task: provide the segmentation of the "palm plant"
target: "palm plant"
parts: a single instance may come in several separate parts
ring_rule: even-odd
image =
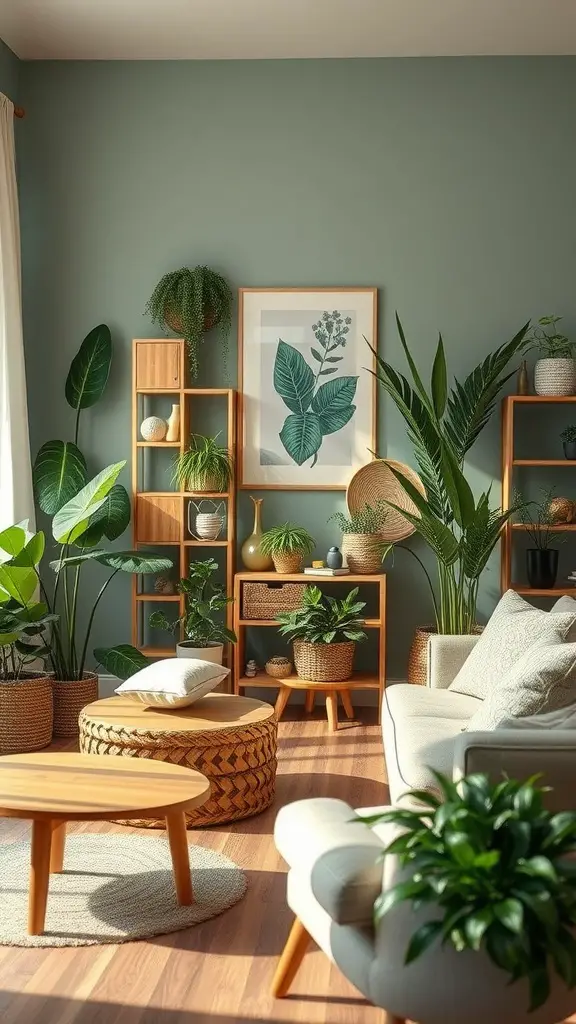
[[[213,438],[192,433],[188,449],[177,455],[174,462],[172,482],[182,490],[223,492],[227,490],[233,471],[233,457],[228,447],[218,444],[218,435]]]
[[[416,507],[415,514],[389,504],[410,521],[436,556],[438,575],[436,587],[418,556],[410,551],[424,569],[430,588],[438,632],[450,634],[471,633],[475,624],[479,579],[509,517],[517,511],[516,506],[504,511],[490,506],[490,488],[475,499],[463,471],[465,457],[492,415],[499,392],[512,374],[504,374],[509,361],[522,347],[529,324],[525,325],[511,341],[501,346],[480,364],[461,382],[456,379],[449,391],[443,340],[440,335],[433,365],[430,390],[426,390],[406,342],[400,318],[396,316],[398,331],[411,374],[411,382],[373,351],[377,361],[375,375],[402,415],[426,491],[425,499],[409,480],[396,470],[392,471]]]

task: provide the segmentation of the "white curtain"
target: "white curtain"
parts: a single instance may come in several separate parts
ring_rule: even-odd
[[[22,323],[20,237],[15,161],[14,126],[14,105],[0,92],[0,529],[26,519],[30,519],[30,528],[34,528],[34,510],[32,489]]]

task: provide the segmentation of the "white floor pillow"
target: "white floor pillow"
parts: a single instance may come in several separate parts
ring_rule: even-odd
[[[188,658],[171,658],[152,663],[126,680],[115,690],[116,694],[129,698],[149,706],[176,708],[188,706],[213,690],[231,672],[228,668],[203,660]]]

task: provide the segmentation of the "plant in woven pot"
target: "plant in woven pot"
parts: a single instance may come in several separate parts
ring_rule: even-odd
[[[194,268],[185,268],[167,274],[160,280],[146,306],[145,312],[149,314],[153,322],[185,338],[191,378],[195,379],[198,374],[198,346],[207,332],[217,326],[221,326],[224,343],[224,362],[227,358],[227,340],[231,325],[232,292],[228,284],[221,275],[205,266],[198,266]]]
[[[314,539],[306,529],[289,522],[273,527],[265,532],[262,536],[260,546],[261,553],[272,558],[276,572],[283,574],[296,574],[302,571],[305,556],[311,554],[314,549],[316,543]]]
[[[551,396],[567,396],[576,394],[576,362],[574,358],[576,343],[571,341],[566,335],[560,333],[556,327],[563,318],[559,316],[552,315],[539,318],[538,324],[525,339],[524,349],[535,349],[541,354],[535,365],[534,376],[534,386],[536,394]]]
[[[218,434],[215,438],[192,434],[188,448],[175,457],[173,468],[172,481],[178,488],[185,491],[221,493],[227,491],[233,472],[233,458],[229,448],[218,443]]]
[[[378,500],[373,507],[367,503],[360,509],[347,516],[339,511],[331,515],[327,521],[334,520],[342,531],[343,537],[341,545],[341,551],[351,572],[359,574],[374,574],[382,571],[383,543],[378,531],[386,517],[386,501]]]
[[[224,584],[213,582],[213,578],[220,568],[213,557],[203,561],[198,560],[190,564],[188,577],[180,580],[178,584],[178,591],[185,596],[185,613],[171,622],[162,612],[152,612],[149,621],[151,628],[162,629],[178,636],[182,632],[186,639],[177,643],[176,650],[178,657],[196,658],[222,665],[224,645],[228,643],[235,643],[237,638],[234,632],[221,621],[222,615],[234,599],[227,596]]]
[[[65,400],[76,411],[74,441],[50,440],[38,452],[33,469],[33,479],[36,502],[41,510],[52,518],[52,536],[56,546],[56,557],[49,563],[54,576],[41,579],[42,595],[50,613],[58,616],[52,627],[48,641],[48,656],[53,672],[54,716],[54,734],[58,736],[77,736],[79,711],[98,697],[98,676],[87,667],[90,639],[97,609],[111,582],[119,572],[134,574],[158,573],[171,568],[173,561],[153,552],[113,551],[101,547],[102,540],[116,541],[129,525],[131,514],[130,500],[124,487],[116,481],[126,461],[110,465],[89,480],[86,461],[78,445],[81,412],[96,403],[103,393],[108,379],[112,354],[111,335],[107,325],[99,325],[88,334],[72,362],[65,385]],[[90,591],[85,590],[85,574],[90,564],[94,573],[97,563],[111,572]],[[149,661],[134,648],[122,645],[125,666],[145,667]],[[116,647],[100,651],[120,664]],[[79,604],[83,606],[86,625],[80,628]]]
[[[56,619],[49,611],[45,602],[37,600],[38,582],[38,568],[44,551],[45,541],[43,532],[28,534],[26,522],[7,528],[0,533],[0,754],[24,753],[40,749],[48,745],[52,738],[53,714],[52,681],[49,672],[35,669],[47,653],[47,632]]]
[[[276,619],[280,625],[280,633],[292,641],[295,667],[299,677],[314,682],[340,682],[349,679],[352,674],[356,643],[366,640],[366,635],[363,629],[364,620],[360,615],[366,603],[358,600],[358,588],[354,588],[341,600],[325,594],[317,587],[309,586],[304,592],[302,606],[294,611],[277,614]]]
[[[438,340],[429,389],[425,387],[406,342],[401,322],[397,316],[398,332],[410,371],[411,380],[399,373],[373,349],[377,362],[376,377],[403,417],[426,492],[425,498],[404,474],[391,466],[391,471],[416,507],[414,513],[389,503],[409,521],[430,549],[436,560],[437,580],[435,585],[422,559],[410,548],[405,548],[421,565],[429,588],[437,632],[443,634],[470,634],[477,630],[476,611],[480,578],[508,520],[517,511],[516,506],[506,510],[491,507],[491,487],[475,498],[464,473],[465,457],[492,415],[500,389],[513,374],[505,372],[509,362],[524,345],[529,324],[525,325],[511,341],[495,350],[462,381],[456,379],[450,389],[442,337]]]

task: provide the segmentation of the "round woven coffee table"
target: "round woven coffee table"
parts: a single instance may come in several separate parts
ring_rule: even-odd
[[[80,749],[85,753],[145,758],[170,762],[201,772],[211,783],[210,797],[204,804],[186,815],[188,827],[216,825],[258,814],[270,805],[274,797],[276,771],[277,721],[273,706],[259,700],[224,694],[211,694],[187,707],[174,710],[148,707],[122,696],[106,698],[86,706],[80,716]],[[159,819],[130,820],[131,825],[164,828],[164,820]]]

